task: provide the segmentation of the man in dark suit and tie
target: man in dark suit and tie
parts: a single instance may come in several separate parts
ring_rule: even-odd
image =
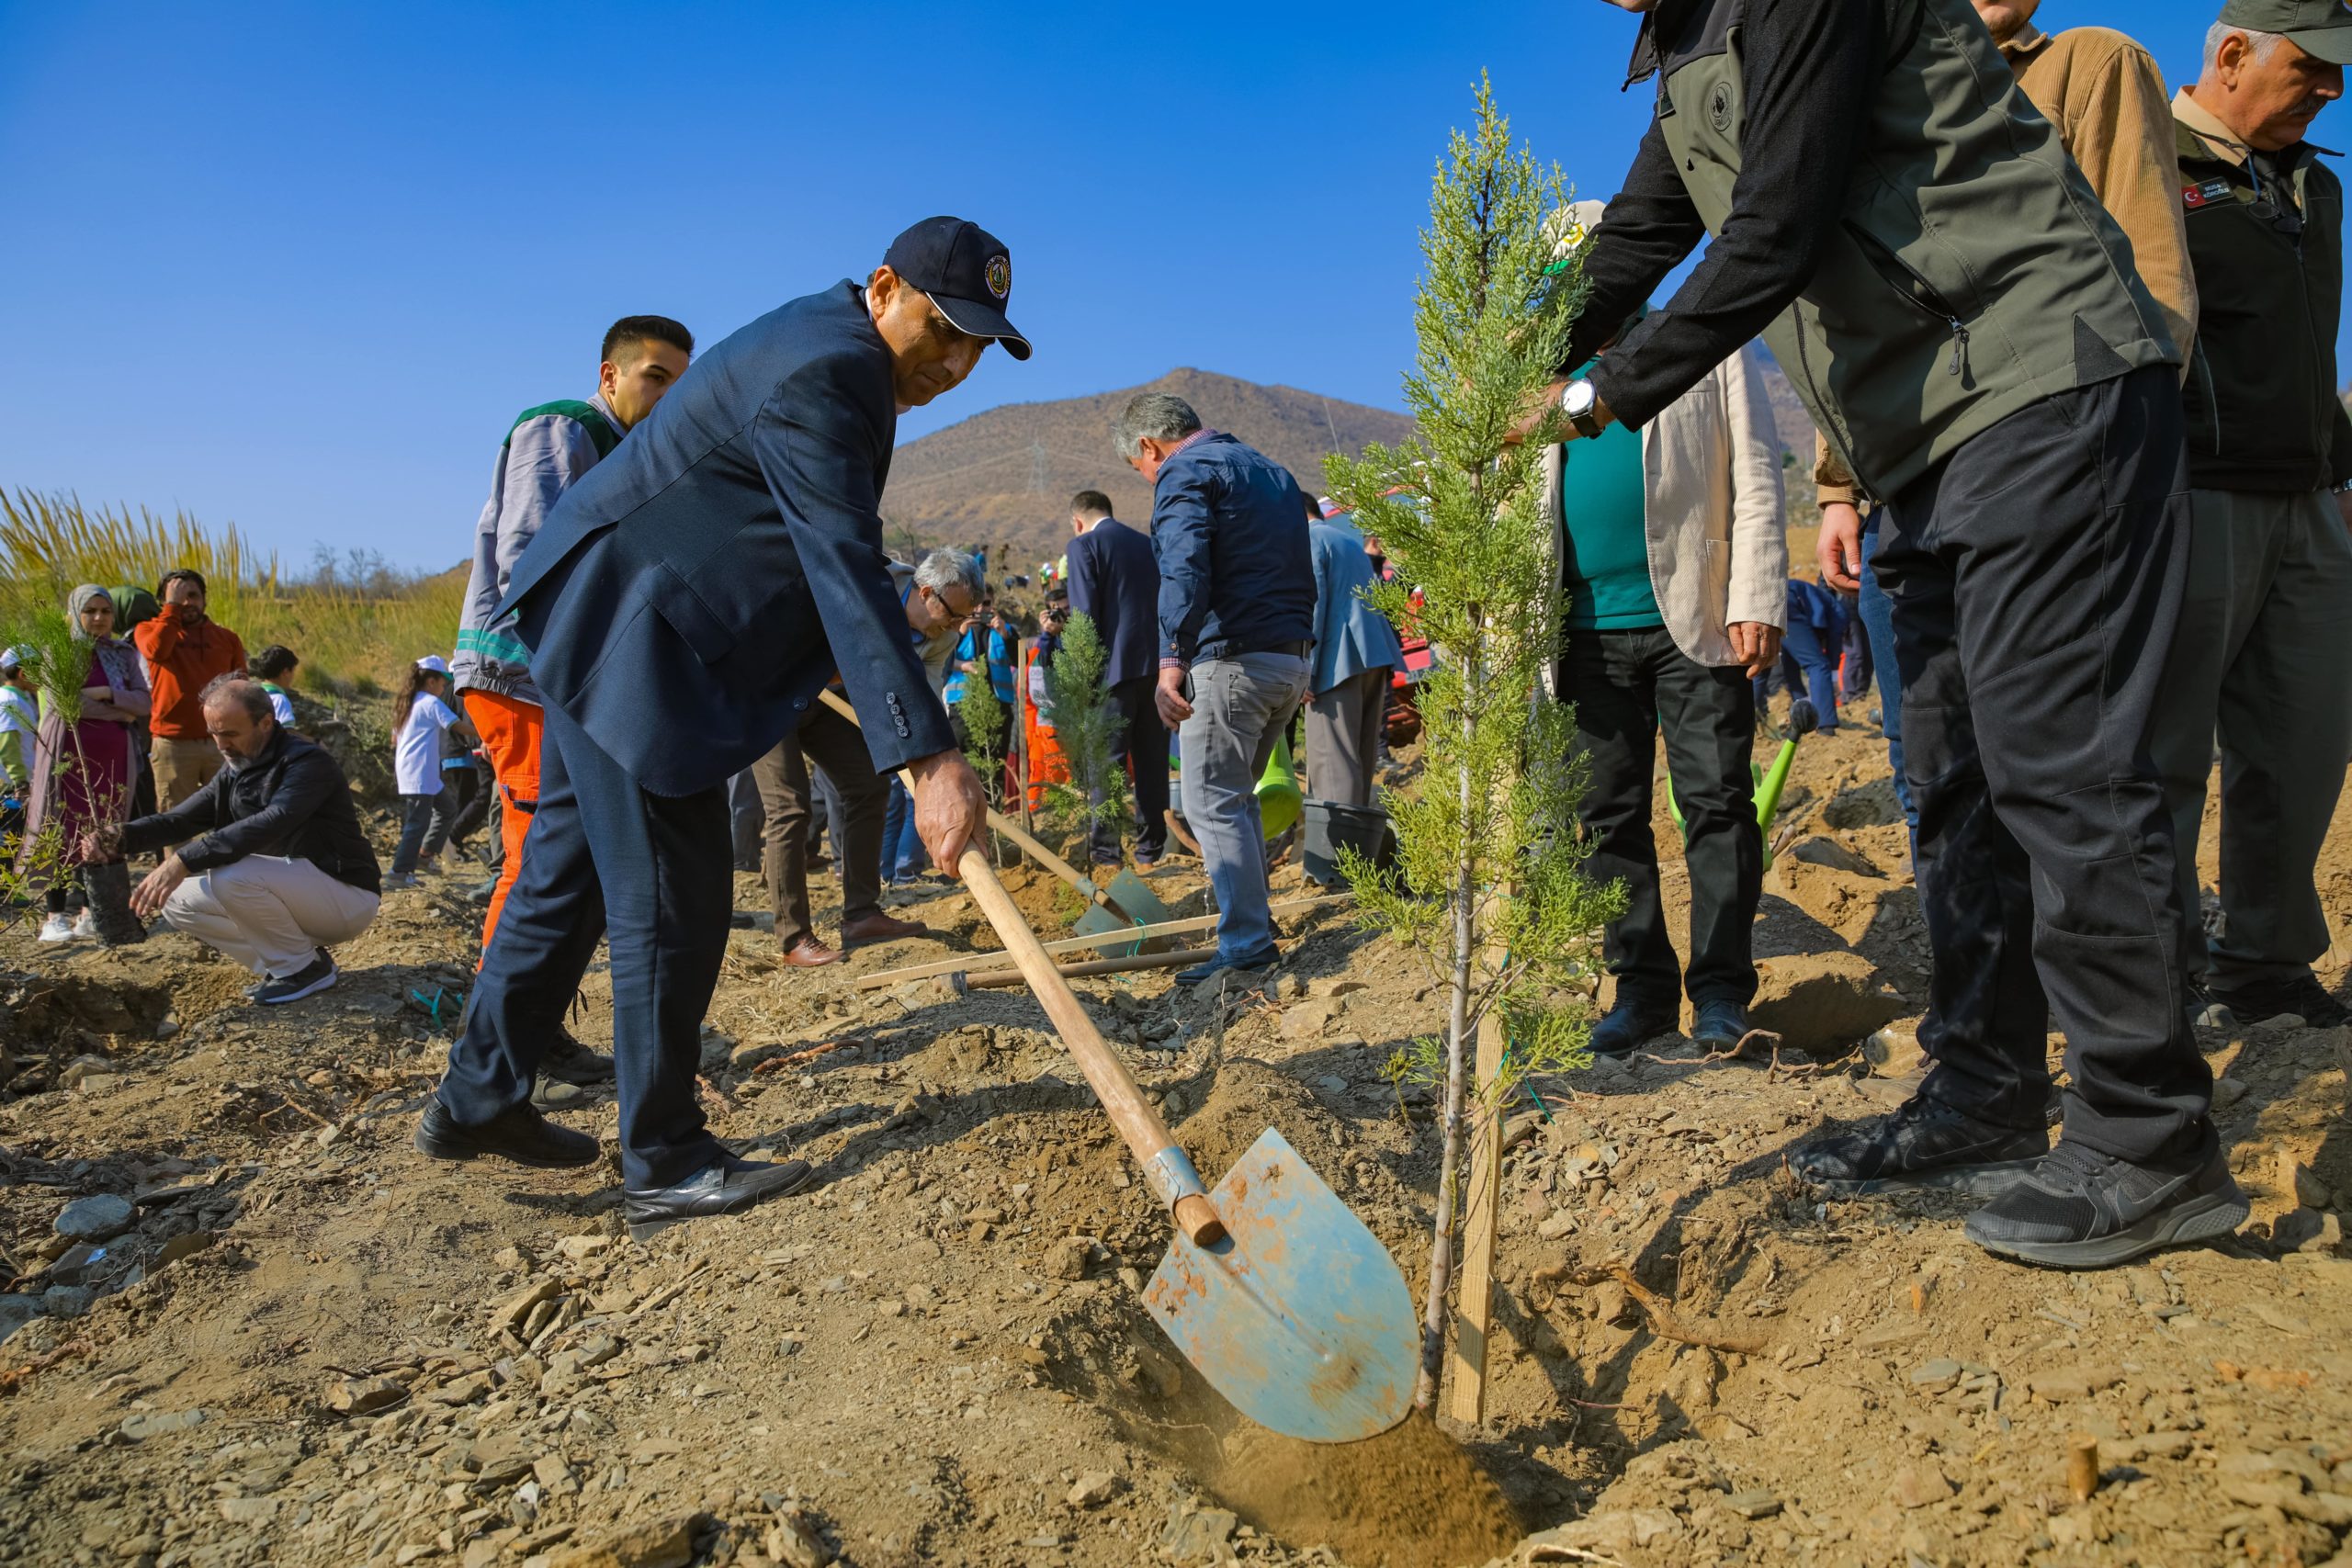
[[[1103,679],[1122,723],[1113,740],[1114,764],[1132,763],[1136,819],[1135,855],[1138,867],[1149,868],[1165,850],[1169,797],[1168,734],[1154,700],[1158,664],[1157,608],[1160,581],[1153,547],[1148,536],[1113,518],[1107,495],[1086,489],[1073,496],[1070,523],[1075,538],[1067,554],[1070,608],[1093,619],[1107,652]],[[1091,834],[1092,863],[1114,867],[1122,862],[1120,833],[1114,823],[1098,819]]]
[[[952,868],[984,818],[984,797],[912,648],[882,549],[879,508],[899,413],[958,386],[992,340],[1023,360],[1031,350],[1003,315],[1011,280],[1007,249],[976,224],[938,217],[905,231],[864,285],[847,279],[758,319],[704,355],[620,447],[566,491],[513,571],[507,598],[547,704],[540,798],[521,874],[483,964],[467,1025],[415,1137],[422,1151],[453,1160],[491,1154],[535,1166],[590,1165],[597,1141],[544,1120],[528,1101],[538,1056],[552,1042],[599,933],[571,916],[580,887],[599,890],[607,914],[626,1218],[635,1237],[684,1219],[738,1210],[805,1181],[808,1165],[739,1160],[708,1133],[695,1092],[702,1021],[724,953],[731,905],[731,849],[724,785],[804,719],[838,668],[877,769],[912,768],[918,829],[938,864]]]

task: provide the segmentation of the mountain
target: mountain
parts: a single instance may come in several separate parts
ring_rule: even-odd
[[[1403,413],[1336,400],[1291,387],[1263,385],[1191,368],[1179,368],[1148,384],[1079,398],[992,408],[900,447],[894,456],[883,506],[894,554],[921,544],[987,545],[994,575],[1026,570],[1062,554],[1068,540],[1069,497],[1082,487],[1102,490],[1112,499],[1114,514],[1141,527],[1149,518],[1149,490],[1113,450],[1113,430],[1117,415],[1132,397],[1142,391],[1171,392],[1190,402],[1209,427],[1230,432],[1287,467],[1311,493],[1321,493],[1322,456],[1337,450],[1352,456],[1369,442],[1397,443],[1411,433],[1414,422]]]

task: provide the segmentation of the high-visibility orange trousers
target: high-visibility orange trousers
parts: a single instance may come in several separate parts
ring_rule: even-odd
[[[485,956],[503,907],[519,873],[525,840],[540,791],[540,750],[545,720],[540,705],[484,690],[469,689],[461,694],[468,716],[479,734],[503,798],[500,823],[503,853],[500,872],[490,900],[481,940]]]

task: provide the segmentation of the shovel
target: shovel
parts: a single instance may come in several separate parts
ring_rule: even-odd
[[[1419,1327],[1405,1280],[1391,1256],[1277,1131],[1269,1126],[1212,1192],[1118,1057],[1113,1053],[977,846],[967,845],[956,870],[1019,968],[1173,1221],[1172,1242],[1144,1295],[1148,1310],[1205,1379],[1243,1414],[1269,1428],[1306,1440],[1340,1443],[1370,1438],[1399,1423],[1408,1412],[1419,1363]],[[899,775],[912,795],[911,774]]]
[[[1173,911],[1131,872],[1123,867],[1105,889],[1086,876],[1018,825],[991,808],[986,817],[990,827],[1011,840],[1036,862],[1089,899],[1091,907],[1073,927],[1078,935],[1091,935],[1175,919]],[[826,705],[860,729],[854,710],[837,694],[827,688],[819,694]]]

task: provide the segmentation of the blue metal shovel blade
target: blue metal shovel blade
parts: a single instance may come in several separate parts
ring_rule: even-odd
[[[1276,1130],[1269,1127],[1210,1194],[1227,1235],[1210,1247],[1197,1247],[1179,1231],[1144,1294],[1146,1305],[1186,1358],[1243,1414],[1270,1429],[1311,1441],[1343,1442],[1364,1439],[1392,1427],[1408,1413],[1418,1364],[1420,1332],[1405,1279],[1388,1252]]]

